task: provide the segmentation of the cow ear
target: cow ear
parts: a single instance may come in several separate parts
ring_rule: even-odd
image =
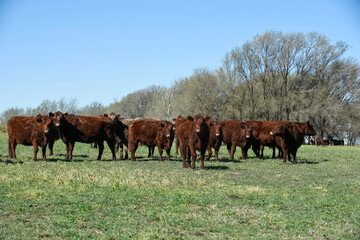
[[[40,114],[38,114],[36,118],[36,120],[39,124],[40,123],[42,122],[42,118]]]
[[[103,114],[104,117],[108,117],[108,114],[104,113],[106,114]]]
[[[177,119],[178,118],[173,118],[174,123]]]
[[[118,118],[120,118],[122,116],[119,114],[115,116]]]
[[[55,113],[49,112],[48,116],[49,114],[49,117],[54,117],[55,115],[53,114]]]
[[[212,122],[208,125],[211,126],[213,127],[214,125]]]
[[[160,124],[161,127],[165,127],[165,124],[163,123]]]
[[[194,121],[194,118],[192,116],[188,116],[187,119],[191,121]]]
[[[221,127],[225,126],[225,123],[223,122],[221,122]]]
[[[204,121],[209,121],[210,119],[209,115],[208,117],[207,115],[204,119]]]

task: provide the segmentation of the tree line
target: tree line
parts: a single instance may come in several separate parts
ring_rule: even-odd
[[[150,86],[130,94],[107,106],[94,102],[82,108],[77,108],[76,99],[55,101],[44,100],[36,109],[26,109],[12,108],[4,111],[0,117],[0,121],[5,122],[11,115],[27,115],[46,114],[49,110],[75,113],[83,115],[99,115],[105,112],[115,112],[126,118],[145,117],[151,117],[169,120],[180,115],[186,116],[200,113],[215,120],[238,119],[243,121],[250,120],[264,120],[268,121],[279,120],[302,121],[310,120],[322,137],[346,138],[352,145],[360,136],[360,66],[353,58],[344,56],[349,46],[345,42],[330,43],[329,39],[319,33],[313,32],[307,34],[299,33],[287,33],[272,31],[268,31],[237,47],[226,53],[222,61],[222,65],[214,70],[203,68],[195,69],[192,75],[175,81],[170,87]]]

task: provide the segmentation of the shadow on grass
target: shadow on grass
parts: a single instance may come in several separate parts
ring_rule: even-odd
[[[9,164],[23,164],[24,162],[23,161],[19,161],[6,159],[0,159],[0,163]]]
[[[205,166],[205,170],[226,170],[230,168],[226,166]]]
[[[319,164],[323,162],[327,162],[330,160],[326,159],[318,161],[313,161],[305,159],[301,159],[303,160],[298,161],[300,160],[297,160],[297,164]]]

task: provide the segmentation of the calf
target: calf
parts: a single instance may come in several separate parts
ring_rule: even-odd
[[[149,147],[153,147],[157,146],[159,153],[159,161],[162,161],[162,153],[165,148],[167,155],[167,159],[170,160],[170,152],[174,136],[173,123],[166,121],[162,121],[151,119],[139,119],[131,122],[129,126],[129,149],[131,153],[131,157],[132,161],[135,161],[135,153],[139,144],[145,145]]]
[[[209,140],[207,149],[208,151],[208,155],[206,159],[207,160],[209,160],[212,154],[212,149],[210,148],[214,148],[215,150],[215,158],[217,162],[219,161],[218,158],[218,152],[221,146],[223,139],[223,135],[222,128],[224,125],[224,123],[223,122],[215,121],[208,121],[206,122],[209,128]]]
[[[252,144],[250,140],[252,128],[248,125],[245,123],[238,120],[228,120],[222,122],[223,142],[226,143],[227,147],[231,160],[234,160],[234,154],[238,145],[241,149],[242,153],[242,159],[245,160],[247,156],[247,151],[251,145]]]
[[[189,116],[185,119],[186,118],[179,118],[175,121],[177,140],[178,138],[180,151],[183,161],[183,167],[185,168],[190,166],[190,156],[191,154],[192,161],[191,166],[193,170],[197,167],[195,166],[196,154],[196,150],[200,152],[200,162],[201,160],[200,168],[204,170],[204,155],[208,145],[209,137],[209,128],[205,121],[209,121],[209,117],[205,118],[199,114],[194,117]],[[186,151],[188,151],[188,160],[186,164]]]
[[[8,121],[7,126],[8,132],[9,154],[10,158],[16,159],[15,149],[17,144],[28,145],[33,145],[34,153],[33,160],[36,161],[37,159],[38,146],[42,147],[42,159],[46,161],[46,148],[48,143],[53,140],[56,130],[52,120],[51,116],[43,116],[39,115],[35,117],[27,117],[19,116],[13,117]]]
[[[101,116],[80,116],[66,113],[64,114],[61,112],[56,112],[54,115],[55,124],[58,128],[61,134],[61,140],[65,143],[66,147],[66,159],[71,161],[75,142],[92,143],[96,141],[98,144],[99,153],[97,159],[97,160],[101,160],[102,155],[104,147],[104,141],[106,141],[112,153],[112,160],[116,160],[115,151],[115,137],[113,124],[112,120],[107,117]]]
[[[320,135],[319,137],[316,137],[316,145],[318,146],[322,145],[320,146],[325,146],[325,144],[323,139]]]

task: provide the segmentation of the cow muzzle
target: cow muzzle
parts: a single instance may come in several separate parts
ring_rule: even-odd
[[[200,128],[198,128],[194,131],[197,133],[200,133]]]
[[[166,137],[169,138],[170,136],[170,134],[166,134]]]
[[[60,124],[61,123],[56,123],[55,125],[57,128]]]
[[[46,129],[44,131],[45,133],[49,133],[47,132],[50,130]]]
[[[270,134],[272,136],[276,135],[275,134],[275,133],[271,131]]]
[[[216,133],[217,138],[219,136],[221,135],[218,133]]]

